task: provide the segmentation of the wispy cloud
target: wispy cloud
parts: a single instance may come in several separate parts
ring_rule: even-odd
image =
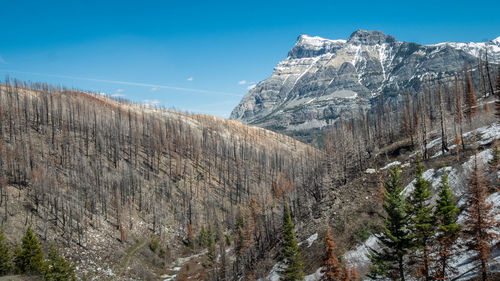
[[[123,97],[127,95],[122,94],[113,94],[110,96],[115,97]]]
[[[195,79],[193,77],[189,77],[188,79],[187,77],[187,81],[193,81]]]
[[[255,84],[255,82],[243,80],[239,81],[238,80],[238,85],[248,85]]]
[[[242,97],[242,95],[233,93],[224,92],[207,90],[179,87],[174,86],[143,83],[125,81],[113,80],[100,79],[81,77],[76,77],[64,75],[48,74],[29,72],[18,71],[12,70],[0,69],[0,70],[5,72],[14,73],[34,75],[59,78],[89,81],[116,84],[142,87],[163,89],[167,89],[180,91],[197,93],[204,94],[222,95],[227,96]]]
[[[157,106],[162,102],[159,100],[155,99],[153,100],[144,100],[143,99],[142,104],[146,106],[153,107]]]
[[[154,87],[150,89],[152,90],[150,91],[156,91],[160,89],[158,87]]]
[[[116,92],[119,93],[124,92],[124,89],[117,89]]]
[[[0,64],[5,64],[6,62],[2,56],[0,56]]]
[[[256,83],[252,81],[240,80],[242,81],[238,81],[238,85],[247,85],[246,88],[247,90],[251,90],[251,89],[255,88],[256,84]]]

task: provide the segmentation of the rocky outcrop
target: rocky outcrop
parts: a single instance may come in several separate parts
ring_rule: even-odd
[[[441,75],[451,75],[462,69],[464,65],[476,64],[481,53],[488,53],[490,62],[497,63],[500,59],[500,38],[484,43],[443,43],[432,45],[424,45],[398,41],[392,36],[376,31],[357,30],[346,40],[332,40],[304,35],[300,35],[287,57],[276,66],[271,76],[258,84],[245,95],[238,106],[233,111],[229,118],[292,135],[299,133],[307,135],[330,124],[341,115],[355,115],[358,107],[370,107],[370,99],[381,94],[391,97],[398,95],[402,89],[410,88],[418,90],[424,79]]]

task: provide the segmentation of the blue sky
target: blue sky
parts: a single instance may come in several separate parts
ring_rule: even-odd
[[[128,1],[33,1],[2,1],[0,16],[0,75],[32,81],[38,81],[121,96],[135,101],[226,117],[253,83],[268,78],[277,62],[284,58],[300,33],[315,35],[333,39],[346,38],[356,29],[380,30],[401,40],[427,44],[445,41],[486,41],[500,36],[500,1],[483,1],[476,3],[469,1],[354,1]]]

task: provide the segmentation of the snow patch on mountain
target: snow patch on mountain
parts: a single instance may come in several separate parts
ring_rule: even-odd
[[[318,49],[328,44],[342,44],[346,43],[346,40],[340,39],[333,40],[331,39],[327,39],[317,36],[310,36],[306,34],[301,34],[303,35],[300,35],[297,41],[296,45],[300,45],[305,46],[312,48],[318,48]]]

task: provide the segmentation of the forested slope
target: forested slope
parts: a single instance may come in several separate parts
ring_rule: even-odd
[[[240,267],[251,269],[250,261],[254,260],[277,241],[280,208],[274,202],[287,192],[295,213],[307,213],[312,191],[308,182],[318,180],[320,152],[291,138],[262,129],[215,117],[182,113],[146,107],[93,94],[56,88],[39,84],[22,85],[17,81],[7,81],[0,89],[0,139],[1,215],[2,227],[13,244],[28,224],[43,241],[55,241],[65,246],[67,255],[80,265],[83,271],[113,271],[114,266],[125,254],[125,250],[135,243],[134,239],[158,239],[162,252],[171,252],[158,262],[167,264],[178,255],[181,244],[194,245],[194,235],[203,227],[217,229],[222,232],[232,231],[242,208],[252,202],[254,216],[253,229],[257,246],[248,253],[249,265]]]
[[[354,248],[380,230],[382,209],[381,182],[387,179],[389,166],[401,165],[401,184],[406,185],[414,179],[413,165],[417,154],[421,155],[425,169],[439,169],[444,161],[449,166],[456,166],[469,159],[476,151],[488,149],[499,131],[488,129],[488,141],[480,140],[477,128],[494,128],[500,111],[500,82],[493,91],[479,87],[466,68],[452,79],[426,81],[421,92],[399,92],[398,98],[389,101],[379,96],[370,110],[358,107],[355,119],[341,117],[323,134],[316,149],[289,137],[237,122],[209,116],[181,113],[158,108],[149,108],[123,100],[116,100],[100,95],[37,84],[7,81],[0,88],[0,213],[2,229],[12,250],[29,225],[45,249],[54,242],[67,258],[77,264],[77,277],[117,280],[166,280],[195,278],[201,280],[239,280],[278,276],[269,273],[283,257],[280,253],[284,240],[282,221],[285,202],[290,208],[287,232],[292,234],[289,222],[293,220],[296,239],[300,244],[305,273],[318,277],[324,250],[322,245],[327,221],[331,225],[333,238],[341,253]]]

